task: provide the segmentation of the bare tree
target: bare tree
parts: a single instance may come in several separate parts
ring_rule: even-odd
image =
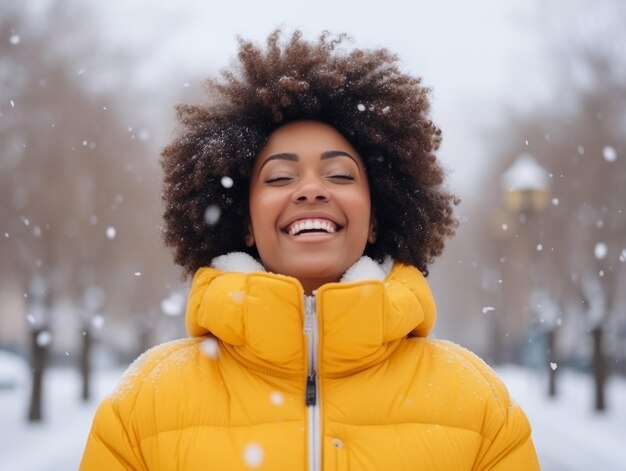
[[[556,54],[552,63],[558,72],[553,101],[525,115],[513,115],[506,124],[504,136],[496,153],[507,157],[505,165],[522,152],[532,152],[549,171],[551,178],[552,203],[546,213],[535,221],[521,221],[521,228],[532,240],[525,246],[541,248],[541,254],[536,254],[541,262],[541,296],[535,296],[531,306],[545,331],[551,374],[550,391],[555,394],[554,373],[557,358],[558,332],[563,322],[575,322],[574,317],[583,316],[591,345],[591,364],[594,377],[595,410],[606,408],[604,386],[608,373],[605,339],[608,326],[626,321],[615,310],[625,269],[626,217],[626,79],[623,56],[615,53],[624,49],[624,28],[614,28],[616,19],[626,17],[625,5],[606,1],[600,14],[592,14],[587,8],[576,11],[578,30],[555,31],[551,26],[573,23],[564,20],[560,9],[558,19],[543,12],[549,42]],[[517,236],[511,243],[518,246],[523,238]]]
[[[157,153],[141,126],[130,126],[132,101],[94,86],[97,76],[88,81],[80,64],[89,60],[88,36],[76,21],[75,12],[59,1],[50,5],[50,23],[32,25],[23,11],[8,8],[0,14],[0,54],[3,58],[0,74],[6,98],[0,105],[0,197],[4,203],[0,208],[2,275],[16,278],[28,296],[27,318],[32,332],[33,393],[30,420],[40,420],[43,370],[51,337],[51,311],[61,298],[70,299],[82,321],[81,326],[83,342],[81,362],[84,379],[82,397],[89,398],[89,354],[96,315],[106,311],[109,318],[128,323],[129,318],[153,311],[167,293],[172,277],[168,257],[159,240],[159,187],[157,175]],[[32,288],[33,280],[44,286],[45,302],[41,302]]]

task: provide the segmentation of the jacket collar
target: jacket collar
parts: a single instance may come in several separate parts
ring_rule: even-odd
[[[270,373],[287,375],[306,373],[306,339],[304,335],[304,314],[305,298],[302,286],[295,278],[266,272],[256,260],[244,253],[231,253],[213,260],[211,267],[198,269],[193,279],[186,312],[186,326],[190,335],[197,336],[211,334],[221,339],[223,347],[245,364]],[[319,327],[319,371],[321,376],[339,376],[362,370],[387,358],[407,335],[427,336],[436,321],[435,303],[426,281],[417,268],[388,261],[380,266],[367,257],[363,257],[345,272],[340,283],[329,283],[319,288],[315,294]]]

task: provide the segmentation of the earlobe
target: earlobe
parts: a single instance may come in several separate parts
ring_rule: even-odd
[[[370,224],[369,232],[368,237],[368,243],[373,244],[376,242],[377,236],[376,228],[376,224],[372,221]]]
[[[250,223],[248,226],[248,230],[245,236],[245,243],[247,247],[253,247],[254,245],[254,237],[252,233],[252,229]]]

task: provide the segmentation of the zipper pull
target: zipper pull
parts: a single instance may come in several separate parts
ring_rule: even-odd
[[[316,405],[316,373],[314,369],[307,375],[306,392],[306,406]]]

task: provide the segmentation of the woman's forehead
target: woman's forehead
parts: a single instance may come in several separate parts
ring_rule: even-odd
[[[317,121],[298,121],[281,126],[272,133],[256,158],[255,166],[259,167],[267,160],[279,154],[290,154],[294,156],[293,160],[297,160],[298,156],[312,154],[321,156],[331,153],[345,153],[352,157],[358,165],[363,166],[361,157],[348,140],[335,128],[325,123]]]

